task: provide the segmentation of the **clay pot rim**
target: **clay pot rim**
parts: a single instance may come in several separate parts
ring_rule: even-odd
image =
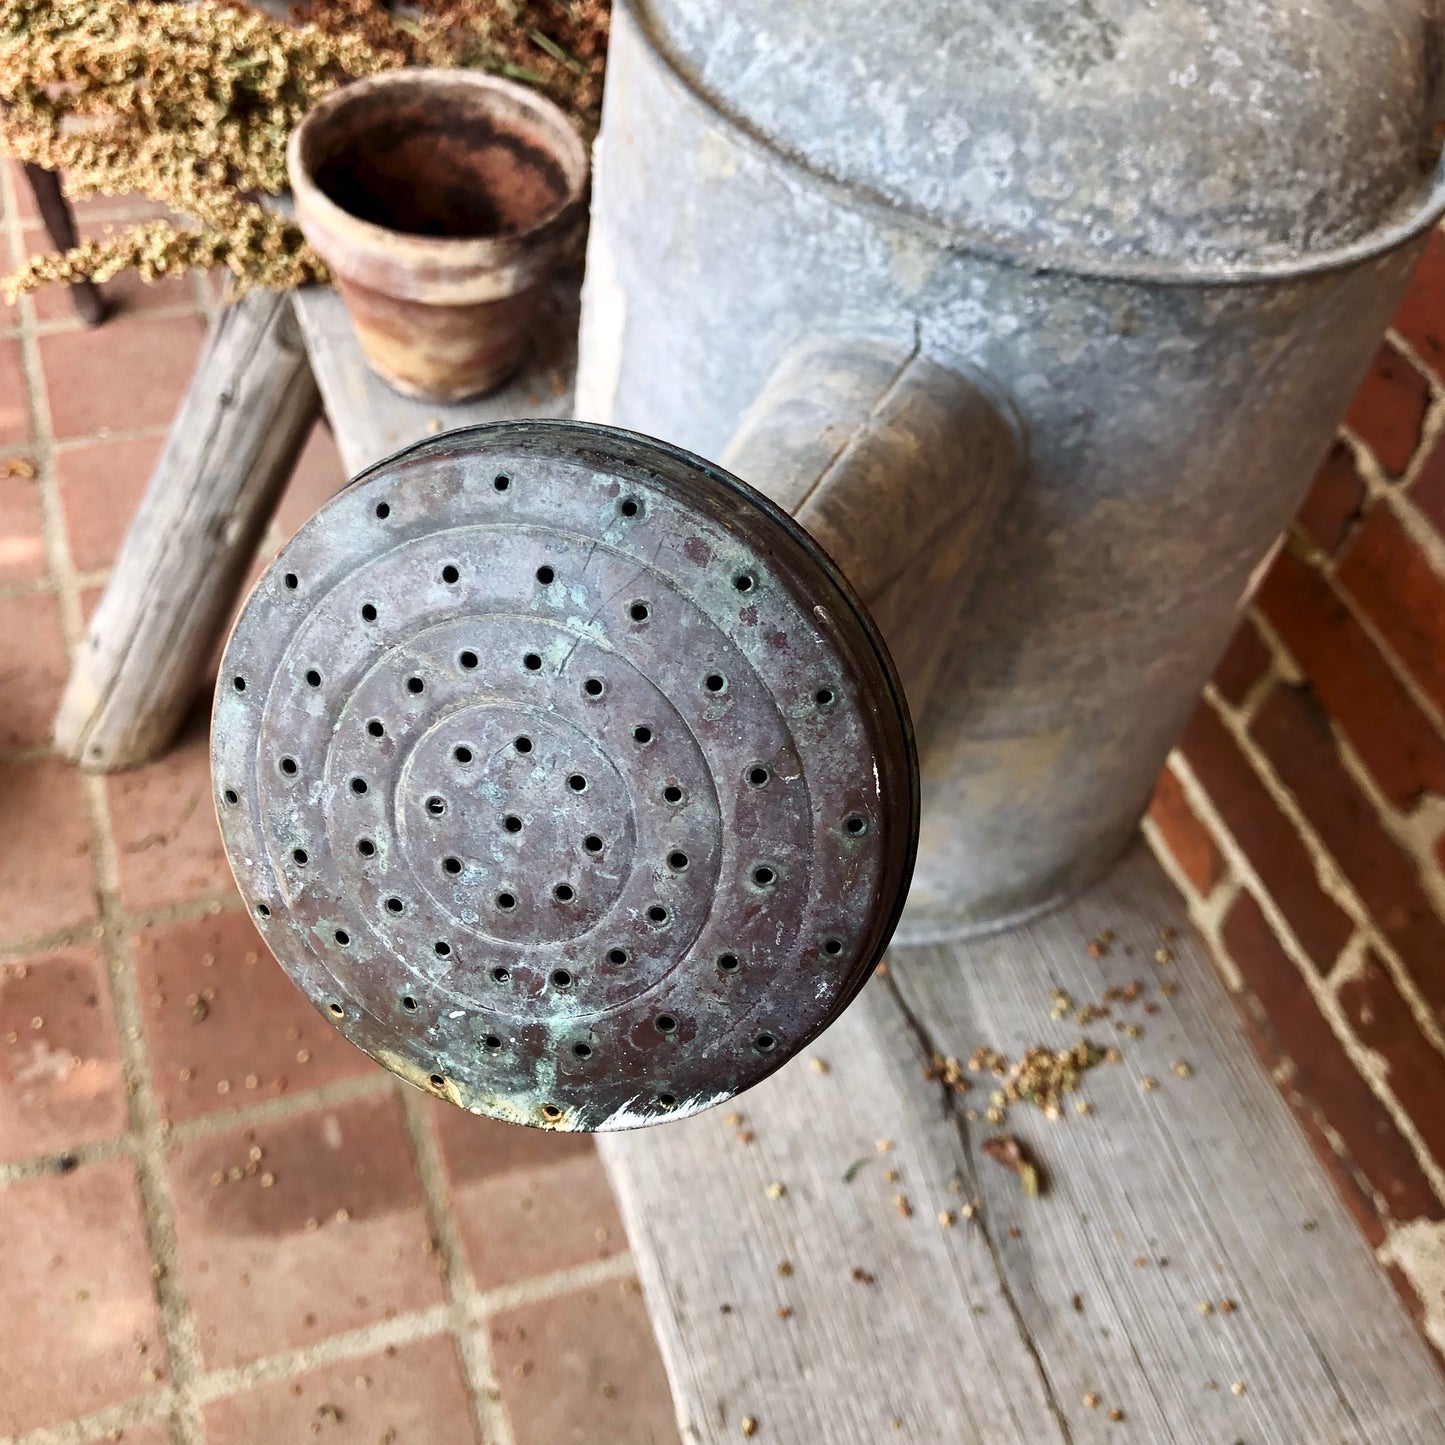
[[[566,113],[536,90],[481,71],[420,67],[400,69],[346,83],[314,105],[294,128],[287,143],[287,167],[299,223],[310,244],[336,273],[396,297],[440,304],[466,304],[508,294],[532,284],[555,264],[558,253],[584,216],[589,178],[587,147]],[[567,178],[568,192],[554,207],[525,229],[496,236],[455,238],[418,235],[391,229],[355,216],[330,199],[314,181],[302,153],[311,137],[338,111],[386,91],[429,87],[452,90],[468,87],[501,100],[504,108],[523,114],[546,144]]]

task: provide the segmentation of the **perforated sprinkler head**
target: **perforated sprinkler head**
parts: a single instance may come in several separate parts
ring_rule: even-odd
[[[747,1089],[816,1037],[866,982],[884,949],[905,897],[917,838],[917,767],[907,713],[890,661],[871,623],[830,561],[788,516],[718,467],[651,439],[576,422],[515,422],[444,434],[377,465],[337,495],[299,532],[255,586],[225,651],[213,723],[213,773],[222,832],[235,877],[269,946],[295,982],[349,1040],[405,1079],[479,1114],[557,1129],[616,1130],[688,1115]]]

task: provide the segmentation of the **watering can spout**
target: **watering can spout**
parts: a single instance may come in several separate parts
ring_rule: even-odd
[[[721,462],[792,515],[823,546],[866,604],[890,648],[921,743],[927,737],[930,695],[940,674],[969,644],[964,613],[1000,514],[1021,473],[1025,457],[1024,431],[1011,402],[986,379],[948,361],[873,339],[823,338],[802,342],[778,364],[738,426]]]

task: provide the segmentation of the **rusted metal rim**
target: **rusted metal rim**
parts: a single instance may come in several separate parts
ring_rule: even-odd
[[[883,642],[844,578],[798,523],[736,478],[693,455],[639,435],[578,422],[499,423],[434,438],[368,470],[303,527],[255,587],[226,647],[213,722],[213,771],[222,835],[240,887],[269,946],[300,987],[347,1037],[401,1077],[477,1113],[553,1129],[619,1129],[685,1116],[749,1088],[814,1039],[869,978],[894,929],[910,882],[918,833],[918,771],[906,703]]]

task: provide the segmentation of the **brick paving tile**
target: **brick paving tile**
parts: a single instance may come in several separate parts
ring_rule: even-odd
[[[432,1109],[459,1228],[475,1283],[483,1290],[602,1258],[626,1250],[625,1233],[593,1142],[585,1135],[546,1133],[473,1116],[449,1104],[433,1102]]]
[[[24,449],[31,436],[28,387],[24,375],[20,342],[14,338],[0,340],[0,450],[7,456]]]
[[[135,513],[163,444],[162,437],[124,440],[63,450],[56,457],[55,467],[73,566],[83,573],[110,567]]]
[[[390,1092],[194,1140],[174,1150],[170,1163],[182,1273],[197,1323],[200,1347],[207,1366],[226,1365],[313,1343],[321,1338],[434,1304],[442,1297],[438,1255],[432,1248],[419,1180],[399,1101]]]
[[[138,995],[161,1114],[175,1122],[249,1106],[289,1091],[314,1088],[348,1077],[377,1074],[376,1066],[323,1019],[274,961],[244,910],[232,909],[199,920],[147,927],[132,937]]]
[[[1445,235],[1437,228],[1432,228],[1424,252],[1394,319],[1395,328],[1437,375],[1445,375]]]
[[[636,1282],[630,1278],[530,1303],[495,1315],[489,1325],[497,1378],[517,1445],[678,1445],[676,1418],[660,1357]]]
[[[442,1336],[397,1346],[256,1388],[207,1406],[204,1417],[206,1445],[279,1445],[312,1441],[326,1445],[480,1445],[453,1343]]]
[[[0,837],[13,842],[0,851],[0,944],[40,937],[92,921],[98,916],[90,853],[90,833],[81,783],[73,767],[47,759],[25,763],[0,764]]]
[[[324,423],[317,421],[284,492],[274,520],[275,531],[282,540],[289,539],[319,508],[344,485],[347,479],[334,439]]]
[[[1238,706],[1243,703],[1251,690],[1270,669],[1272,658],[1253,622],[1246,617],[1241,619],[1240,625],[1215,670],[1212,681],[1223,698],[1232,705]]]
[[[0,1271],[0,1317],[7,1321],[0,1357],[0,1434],[28,1432],[151,1391],[167,1372],[139,1198],[130,1161],[115,1159],[15,1184],[0,1191],[0,1236],[5,1242],[5,1266]]]
[[[122,904],[130,911],[163,906],[200,895],[230,893],[235,888],[216,824],[209,765],[208,723],[210,686],[204,686],[183,735],[173,750],[146,768],[109,775],[105,784],[114,835]]]
[[[109,431],[132,430],[169,423],[194,369],[204,335],[203,323],[195,316],[118,319],[93,330],[65,331],[41,336],[38,341],[54,433],[58,438],[88,437]]]
[[[58,1154],[72,1146],[116,1136],[124,1130],[128,1118],[105,963],[93,949],[77,948],[0,964],[0,1162],[11,1162],[34,1155]]]
[[[1430,398],[1428,382],[1404,354],[1388,341],[1382,343],[1347,413],[1346,422],[1369,447],[1386,472],[1397,477],[1405,471],[1417,447]]]
[[[11,470],[6,465],[13,457],[0,454],[0,586],[38,579],[45,575],[47,567],[41,503],[36,479]]]
[[[51,592],[33,592],[0,601],[0,750],[39,746],[49,742],[54,717],[69,672],[57,597]]]
[[[1171,854],[1196,890],[1206,896],[1223,875],[1225,868],[1224,860],[1212,836],[1194,812],[1175,773],[1167,767],[1158,780],[1148,814],[1163,836]]]

